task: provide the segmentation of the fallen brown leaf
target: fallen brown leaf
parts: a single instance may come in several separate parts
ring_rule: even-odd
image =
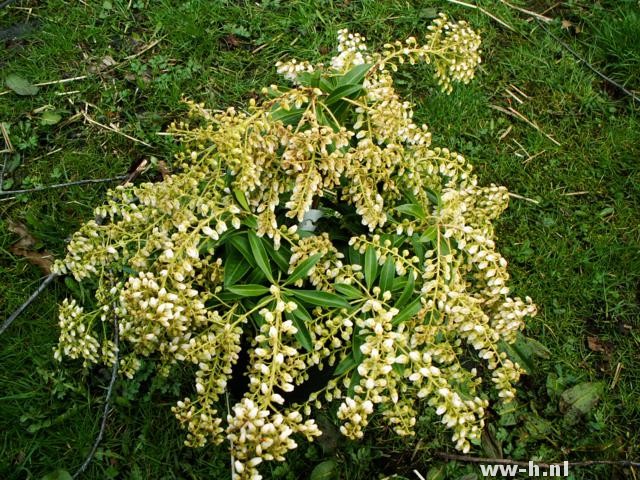
[[[165,161],[161,160],[160,159],[157,163],[157,168],[161,175],[163,179],[163,180],[170,176],[170,172],[168,167]]]
[[[24,224],[16,222],[8,221],[8,229],[20,238],[8,248],[12,254],[26,258],[28,262],[40,268],[45,274],[50,274],[54,259],[53,255],[46,251],[39,252],[35,249],[36,239],[30,233]]]
[[[591,351],[598,352],[602,352],[606,354],[610,354],[612,350],[612,345],[608,342],[604,341],[599,338],[595,336],[587,336],[587,343],[588,347]]]

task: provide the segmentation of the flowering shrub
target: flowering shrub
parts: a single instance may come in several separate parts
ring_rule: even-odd
[[[505,260],[495,249],[492,221],[507,207],[508,193],[502,186],[480,187],[464,157],[445,148],[433,148],[427,127],[413,124],[411,106],[394,91],[393,73],[401,63],[428,62],[445,92],[454,82],[469,83],[479,62],[479,37],[464,22],[452,23],[443,15],[431,25],[423,43],[413,38],[387,45],[381,53],[369,53],[361,36],[340,31],[338,52],[329,65],[293,61],[277,64],[278,71],[294,84],[294,88],[268,87],[263,103],[250,102],[247,110],[210,111],[191,102],[189,120],[172,125],[171,132],[185,147],[177,156],[181,171],[159,183],[121,186],[108,193],[108,204],[95,209],[102,222],[89,221],[72,237],[66,258],[54,268],[94,287],[95,293],[91,308],[66,299],[60,309],[61,337],[56,357],[82,358],[86,364],[113,364],[116,358],[108,321],[115,315],[119,325],[121,371],[131,379],[145,356],[155,360],[163,376],[176,361],[197,364],[193,393],[172,407],[176,417],[188,432],[186,443],[196,447],[229,440],[235,479],[258,479],[258,464],[270,460],[282,461],[300,435],[310,440],[322,433],[311,417],[312,409],[336,401],[342,434],[357,440],[376,410],[398,435],[412,435],[418,409],[430,405],[452,431],[456,448],[466,452],[480,437],[488,399],[480,390],[482,377],[474,365],[483,365],[503,401],[511,400],[521,369],[504,354],[500,342],[513,342],[526,316],[536,313],[530,299],[510,298]],[[228,411],[223,402],[228,380],[240,373],[248,376],[246,391]],[[326,380],[301,401],[292,401],[290,392],[308,389],[310,372],[326,371]]]

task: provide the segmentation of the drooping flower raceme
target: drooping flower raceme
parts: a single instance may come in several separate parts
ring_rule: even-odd
[[[72,237],[66,258],[54,268],[94,287],[95,299],[91,306],[66,299],[60,310],[60,341],[56,357],[82,358],[85,363],[113,364],[116,357],[109,330],[115,315],[119,324],[121,372],[131,379],[145,358],[153,360],[164,375],[178,362],[194,363],[196,371],[192,392],[173,407],[174,414],[187,431],[186,444],[197,446],[228,441],[234,458],[233,478],[258,480],[261,462],[282,459],[303,438],[310,440],[322,434],[313,419],[313,409],[335,401],[343,435],[360,438],[375,411],[400,435],[412,435],[419,410],[432,407],[452,431],[456,448],[466,452],[480,438],[489,392],[480,390],[483,378],[490,378],[503,402],[511,400],[522,369],[507,356],[502,345],[513,342],[526,317],[536,313],[530,299],[511,298],[505,259],[496,251],[492,221],[507,207],[508,195],[505,187],[479,185],[470,165],[460,154],[432,145],[428,127],[414,124],[412,106],[394,90],[393,73],[402,63],[430,62],[444,91],[471,80],[479,61],[479,37],[463,22],[451,23],[443,15],[434,22],[423,41],[413,38],[385,45],[382,52],[369,52],[363,37],[341,30],[337,54],[327,65],[296,61],[277,64],[278,71],[295,86],[265,88],[266,99],[243,108],[211,111],[191,101],[189,118],[172,125],[170,131],[181,143],[177,172],[157,184],[125,185],[109,192],[107,203],[95,210],[102,222],[89,221]],[[247,374],[247,385],[228,410],[223,402],[229,380]],[[305,399],[292,401],[291,392],[310,391]]]

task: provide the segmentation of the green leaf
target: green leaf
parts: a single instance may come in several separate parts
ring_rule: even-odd
[[[247,284],[245,285],[241,285],[231,286],[227,287],[227,290],[234,294],[239,295],[243,297],[250,297],[261,296],[267,294],[270,290],[266,287],[262,285],[252,284]]]
[[[418,241],[423,243],[430,242],[435,243],[437,236],[438,232],[438,228],[435,226],[430,226],[423,232]]]
[[[17,94],[23,96],[30,96],[38,94],[39,89],[37,86],[33,85],[27,80],[20,76],[16,74],[10,74],[6,77],[5,82],[6,86]]]
[[[500,459],[503,458],[502,443],[497,437],[494,425],[490,424],[482,431],[481,436],[481,446],[484,453],[486,457],[491,458],[496,458]]]
[[[292,321],[297,330],[295,337],[300,343],[304,349],[308,352],[313,352],[313,346],[311,337],[304,320],[298,316],[294,315],[294,314],[297,309],[290,313],[286,313],[285,316]]]
[[[254,255],[257,265],[271,282],[274,282],[273,276],[266,251],[261,239],[257,236],[255,232],[249,230],[248,234],[248,238],[252,254]]]
[[[72,480],[72,476],[71,475],[68,471],[62,469],[58,469],[46,475],[41,478],[41,480]]]
[[[575,424],[581,416],[586,414],[593,409],[599,400],[604,390],[604,384],[601,382],[584,382],[573,387],[562,393],[560,400],[560,411],[565,414],[565,421],[570,424]]]
[[[243,256],[249,263],[253,267],[257,266],[256,261],[254,257],[251,252],[250,244],[245,234],[240,234],[242,235],[237,235],[230,238],[230,242]]]
[[[365,342],[364,336],[355,334],[352,339],[352,354],[355,361],[358,365],[362,360],[363,354],[360,349],[361,345]]]
[[[441,464],[439,465],[435,465],[429,468],[426,475],[426,480],[446,480],[447,476],[447,472],[446,465]]]
[[[327,77],[323,76],[319,78],[318,86],[319,88],[326,93],[330,93],[336,88],[337,84],[336,77],[330,76],[332,77]]]
[[[60,122],[61,118],[61,114],[51,111],[44,111],[39,122],[43,125],[54,125]]]
[[[394,326],[399,324],[403,322],[412,317],[419,312],[422,308],[421,298],[417,297],[411,302],[393,318],[392,323]]]
[[[411,239],[411,243],[414,251],[415,256],[417,256],[421,262],[423,262],[425,257],[425,254],[426,250],[424,244],[419,241],[418,242],[417,234],[414,234]],[[435,241],[434,244],[435,246]]]
[[[403,214],[415,217],[416,218],[424,220],[427,217],[422,206],[415,204],[404,204],[393,208]]]
[[[318,70],[313,72],[302,72],[297,75],[298,80],[302,86],[311,87],[319,87],[321,78],[322,71]]]
[[[271,112],[272,119],[276,121],[281,121],[285,125],[297,125],[302,117],[303,114],[306,108],[293,108],[289,110],[286,110],[281,107]]]
[[[359,253],[360,252],[352,247],[349,247],[348,254],[349,262],[353,265],[361,265],[362,263],[362,255]]]
[[[264,273],[260,269],[256,268],[248,275],[246,279],[246,283],[251,284],[263,284],[267,279]]]
[[[535,359],[538,358],[549,359],[551,355],[550,351],[543,345],[537,341],[519,334],[515,342],[511,344],[501,343],[502,348],[508,355],[512,361],[516,362],[530,374],[534,372],[536,363]]]
[[[241,219],[241,223],[252,229],[257,229],[257,220],[255,216],[247,216]]]
[[[318,262],[322,258],[323,254],[319,253],[306,259],[297,266],[287,280],[284,285],[292,284],[301,278],[306,277],[309,272]]]
[[[336,294],[328,292],[313,290],[292,290],[291,292],[294,296],[303,301],[310,304],[325,307],[348,308],[350,307],[349,303],[342,297]]]
[[[247,211],[251,211],[246,197],[243,191],[238,188],[234,188],[233,191],[234,196],[242,208]]]
[[[233,285],[238,281],[247,273],[251,266],[244,258],[240,252],[234,248],[227,246],[226,251],[227,253],[224,265],[224,284],[226,288]]]
[[[322,102],[328,106],[332,105],[343,98],[348,98],[353,99],[357,98],[363,94],[364,90],[361,85],[357,84],[345,84],[347,85],[342,85],[333,90],[329,96]]]
[[[297,308],[292,312],[294,316],[298,317],[301,320],[305,322],[309,322],[313,320],[311,316],[304,306],[299,302],[294,299],[293,301],[297,304]]]
[[[395,274],[395,264],[394,259],[390,254],[386,260],[382,267],[379,285],[382,291],[383,292],[387,291],[391,291]]]
[[[368,72],[371,68],[373,64],[361,64],[355,66],[350,70],[343,75],[337,78],[338,85],[355,84],[362,84],[365,77]]]
[[[430,189],[425,189],[425,192],[429,201],[433,203],[434,205],[441,206],[441,196],[436,192]]]
[[[334,371],[334,376],[339,376],[351,370],[357,365],[352,355],[349,355],[342,360],[337,366]]]
[[[289,265],[289,260],[290,254],[289,250],[282,246],[276,251],[272,243],[267,237],[262,237],[262,242],[268,254],[274,261],[282,272],[288,271]],[[282,252],[288,252],[288,257],[282,254]]]
[[[329,459],[318,464],[312,471],[309,478],[311,480],[334,480],[340,477],[337,460],[333,459]]]
[[[414,292],[415,284],[415,280],[413,272],[409,272],[407,282],[400,297],[398,299],[395,305],[395,307],[399,309],[403,307],[409,300],[413,296]]]
[[[353,397],[355,389],[356,386],[360,384],[361,376],[357,369],[352,374],[351,379],[347,392],[347,396],[352,397]]]
[[[378,265],[376,255],[375,249],[371,246],[366,248],[365,257],[365,279],[367,287],[370,289],[374,282],[377,276]]]
[[[330,111],[319,106],[316,110],[316,117],[319,125],[328,126],[334,129],[339,129],[340,125],[334,121],[330,119],[330,115],[325,114],[325,111]],[[326,147],[330,153],[335,149],[334,145],[330,145]]]
[[[7,161],[5,168],[5,174],[12,173],[20,166],[22,162],[20,154],[17,153],[13,155],[11,159]]]
[[[334,286],[337,291],[345,297],[350,300],[363,298],[362,292],[356,288],[350,285],[341,283],[336,283]]]

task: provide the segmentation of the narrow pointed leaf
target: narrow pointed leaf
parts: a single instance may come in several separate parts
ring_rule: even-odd
[[[336,290],[342,295],[347,298],[351,300],[356,299],[363,298],[363,295],[361,291],[351,285],[340,283],[336,283],[334,286]]]
[[[306,351],[309,352],[313,351],[313,346],[311,336],[305,323],[301,318],[293,314],[293,313],[287,313],[286,317],[291,320],[293,324],[297,330],[295,337]]]
[[[251,266],[244,258],[240,252],[234,248],[227,247],[227,254],[224,265],[224,284],[226,288],[233,285],[238,281],[247,273]]]
[[[234,294],[239,295],[245,297],[251,297],[264,295],[269,293],[269,289],[263,285],[251,284],[241,285],[231,286],[227,287],[227,290]]]
[[[341,77],[338,77],[338,84],[342,85],[349,84],[362,84],[365,76],[372,66],[371,64],[361,64],[355,66]]]
[[[417,297],[402,310],[392,319],[392,323],[394,326],[399,324],[409,319],[419,312],[423,308],[420,297]]]
[[[262,237],[262,242],[268,254],[274,261],[278,266],[281,271],[287,271],[289,267],[289,263],[290,251],[282,246],[277,250],[274,247],[271,241],[267,237]]]
[[[233,193],[235,197],[238,202],[246,211],[250,211],[250,208],[246,197],[243,191],[238,188],[234,188]]]
[[[252,254],[254,255],[256,263],[258,267],[265,275],[270,281],[274,282],[273,276],[266,251],[264,246],[260,238],[254,232],[250,231],[248,234],[248,238]]]
[[[367,288],[371,288],[376,278],[378,266],[375,249],[371,246],[368,246],[365,255],[365,279]]]
[[[338,376],[343,374],[349,371],[355,367],[356,363],[352,356],[350,355],[342,360],[337,366],[334,371],[334,376]]]
[[[354,99],[361,95],[364,91],[362,85],[356,84],[346,84],[338,87],[334,90],[332,92],[323,102],[328,106],[332,105],[343,98],[349,98]]]
[[[307,303],[324,307],[349,308],[350,306],[348,302],[342,297],[333,293],[314,290],[292,290],[291,293],[297,298]]]
[[[415,280],[414,276],[411,271],[408,275],[408,279],[406,284],[401,295],[396,302],[395,307],[399,309],[403,307],[409,300],[413,296],[415,285]]]
[[[407,215],[412,216],[419,219],[425,219],[426,217],[424,210],[420,205],[416,204],[406,204],[398,206],[394,209],[403,214]]]
[[[323,255],[320,252],[306,259],[297,266],[287,280],[284,285],[294,284],[298,280],[306,277],[310,270],[316,265]]]
[[[244,234],[235,236],[230,239],[230,243],[238,250],[249,263],[253,268],[257,265],[254,257],[251,252],[250,244],[246,236]]]
[[[379,285],[382,291],[391,291],[395,274],[395,263],[393,258],[390,254],[383,265],[381,272]]]
[[[356,363],[358,364],[362,361],[363,355],[362,351],[360,349],[361,345],[366,341],[362,335],[354,335],[352,341],[352,347],[353,357]]]

